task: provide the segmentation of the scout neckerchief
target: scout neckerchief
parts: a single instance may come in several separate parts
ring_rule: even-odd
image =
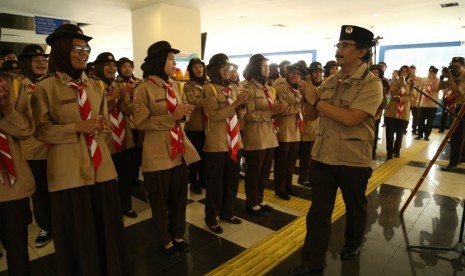
[[[227,127],[227,136],[229,148],[230,148],[229,155],[233,161],[234,160],[237,164],[237,153],[239,148],[238,144],[239,134],[239,129],[237,115],[236,113],[233,115],[226,119]],[[230,96],[231,92],[231,88],[226,87],[221,90],[221,92],[226,96],[228,104],[228,105],[232,105],[233,101]]]
[[[273,105],[273,99],[270,92],[269,91],[266,85],[264,85],[261,87],[260,87],[255,83],[253,83],[255,86],[263,91],[264,91],[265,94],[268,102],[269,108],[271,109]],[[275,122],[274,118],[271,118],[271,121],[273,129],[276,135],[279,131],[279,128],[276,121]]]
[[[399,97],[399,101],[397,105],[396,118],[402,119],[405,107],[405,103],[406,102],[402,101],[404,96],[405,96],[406,92],[405,86],[403,84],[400,90]]]
[[[0,129],[0,151],[1,155],[0,170],[1,171],[0,175],[3,185],[7,185],[5,184],[8,183],[12,186],[13,186],[15,179],[15,172],[12,158],[10,149],[6,135],[4,131]]]
[[[83,81],[79,80],[80,81],[70,81],[65,84],[70,87],[76,89],[78,92],[78,99],[81,118],[84,121],[90,120],[92,116],[90,103],[88,99],[87,94],[84,88],[86,85]],[[94,137],[89,133],[84,133],[84,136],[92,157],[95,171],[97,171],[102,161],[102,154],[100,149]]]
[[[124,117],[121,111],[117,106],[118,97],[115,101],[115,108],[109,112],[110,121],[113,125],[112,130],[112,136],[115,148],[117,152],[121,152],[125,148],[126,142],[126,136],[125,129],[126,127]],[[106,90],[107,92],[107,96],[111,96],[115,89],[113,86],[107,86]]]
[[[430,79],[428,85],[424,91],[426,95],[430,96],[431,91],[432,87],[432,83]],[[425,97],[425,101],[427,102],[429,101],[429,97]]]
[[[176,158],[179,152],[185,153],[185,149],[182,138],[183,138],[182,134],[180,130],[179,122],[176,122],[174,128],[170,132],[170,138],[172,154],[172,159]],[[176,96],[172,88],[172,84],[170,82],[166,82],[162,84],[161,83],[161,87],[166,90],[166,100],[168,112],[170,115],[174,112],[178,104]],[[160,86],[156,81],[151,78],[148,79],[153,83]]]
[[[302,96],[299,91],[295,89],[291,86],[289,86],[289,87],[291,91],[294,95],[296,100],[296,103],[300,103],[301,101]],[[299,112],[297,115],[297,126],[300,131],[303,131],[303,116],[302,112]]]

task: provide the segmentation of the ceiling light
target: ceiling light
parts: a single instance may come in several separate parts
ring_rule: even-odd
[[[451,3],[446,3],[440,4],[441,8],[446,8],[459,6],[459,3],[457,2],[449,2]]]
[[[371,17],[377,17],[381,16],[377,13],[373,13],[372,15],[371,13]]]

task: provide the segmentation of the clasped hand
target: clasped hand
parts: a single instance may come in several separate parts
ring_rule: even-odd
[[[193,112],[194,108],[194,106],[189,104],[186,102],[184,102],[176,107],[175,111],[172,114],[172,115],[175,121],[181,120],[184,116],[189,115]]]

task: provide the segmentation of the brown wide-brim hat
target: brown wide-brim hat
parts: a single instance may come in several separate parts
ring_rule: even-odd
[[[146,61],[146,62],[155,56],[164,53],[172,53],[177,54],[181,51],[172,47],[170,43],[166,41],[158,41],[150,46],[147,51],[147,57],[143,60]]]
[[[46,42],[50,47],[52,43],[57,40],[65,37],[76,38],[81,39],[87,42],[91,40],[93,38],[92,37],[84,35],[82,31],[77,25],[71,24],[63,24],[54,30],[54,32],[48,36],[47,35]]]
[[[46,54],[42,47],[36,44],[29,44],[24,47],[21,53],[18,58],[19,61],[21,61],[28,57],[37,56],[43,56],[47,57],[50,55]]]

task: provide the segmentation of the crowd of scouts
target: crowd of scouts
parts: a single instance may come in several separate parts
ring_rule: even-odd
[[[163,252],[172,258],[190,250],[190,244],[184,240],[188,183],[192,192],[198,194],[206,193],[205,222],[211,231],[218,234],[223,232],[220,222],[238,224],[243,223],[233,212],[241,171],[244,176],[246,212],[263,217],[275,209],[264,202],[264,190],[274,163],[274,192],[280,198],[287,201],[294,193],[292,179],[297,159],[300,163],[298,183],[310,188],[311,153],[319,128],[317,105],[306,100],[305,95],[316,91],[326,79],[338,72],[338,63],[329,60],[324,67],[318,62],[312,62],[308,68],[303,61],[293,64],[287,61],[268,66],[268,59],[260,54],[253,55],[244,71],[244,80],[240,81],[237,65],[230,63],[227,55],[220,53],[211,57],[207,65],[198,58],[191,59],[187,68],[190,81],[182,84],[171,77],[177,72],[175,55],[180,52],[165,41],[156,42],[149,47],[142,66],[143,80],[133,77],[134,63],[127,58],[116,59],[110,51],[99,54],[94,62],[88,62],[91,49],[88,43],[92,38],[83,34],[80,28],[69,23],[56,29],[45,41],[52,48],[49,55],[39,46],[32,44],[25,47],[16,61],[13,57],[3,62],[0,83],[0,237],[7,254],[7,265],[11,275],[26,275],[30,273],[28,252],[27,227],[32,220],[29,202],[31,196],[34,216],[40,230],[36,243],[37,247],[45,246],[53,235],[56,254],[56,268],[59,275],[121,275],[126,273],[122,214],[132,218],[138,217],[131,204],[131,185],[137,185],[141,169],[152,212],[158,244]],[[382,82],[384,99],[377,109],[372,157],[376,159],[376,147],[381,116],[384,110],[387,158],[399,157],[402,140],[412,111],[413,117],[412,129],[418,138],[428,140],[437,106],[430,98],[438,100],[439,81],[436,68],[431,65],[427,78],[417,78],[414,66],[402,66],[390,82],[383,76],[387,65],[382,62],[368,68]],[[414,88],[419,89],[430,97],[424,96]]]

